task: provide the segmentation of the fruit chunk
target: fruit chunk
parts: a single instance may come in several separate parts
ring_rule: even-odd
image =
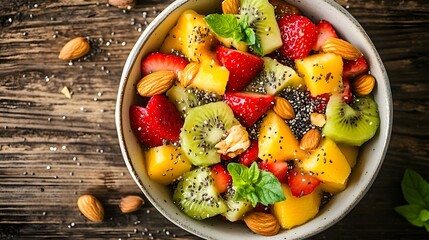
[[[146,166],[148,173],[150,179],[161,184],[166,185],[171,183],[178,178],[183,174],[191,169],[191,164],[187,158],[185,154],[183,154],[180,148],[170,145],[166,145],[162,146],[151,148],[145,152],[145,160]]]
[[[258,141],[254,140],[251,140],[251,143],[248,149],[239,156],[238,161],[240,163],[248,167],[254,162],[258,160]]]
[[[274,97],[266,95],[254,93],[246,92],[227,92],[225,95],[225,101],[229,106],[232,110],[237,118],[244,126],[249,127],[253,125],[267,110],[271,108],[274,103]]]
[[[199,166],[208,166],[220,162],[220,154],[217,153],[214,146],[220,141],[227,130],[238,123],[230,107],[225,102],[215,102],[193,108],[189,111],[180,134],[180,138],[183,151],[194,165]]]
[[[227,190],[230,185],[232,181],[232,177],[229,174],[225,167],[224,167],[220,164],[216,164],[211,167],[211,171],[213,179],[214,179],[214,183],[219,193],[223,193]]]
[[[224,213],[222,213],[222,217],[223,216],[227,219],[232,222],[235,222],[240,220],[244,218],[245,215],[253,209],[252,205],[250,201],[245,199],[241,200],[234,200],[234,191],[230,192],[229,190],[225,195],[224,198],[226,203],[228,207],[228,210]]]
[[[189,110],[194,107],[198,105],[198,100],[195,94],[190,91],[182,86],[176,83],[166,92],[166,95],[169,100],[173,102],[173,103],[179,111],[182,117],[184,118],[186,117]]]
[[[226,67],[230,72],[228,81],[227,86],[227,91],[240,91],[248,84],[250,80],[256,76],[259,71],[263,68],[264,61],[260,58],[254,55],[236,50],[231,49],[221,46],[217,47],[217,57],[222,65]]]
[[[365,73],[369,71],[369,68],[364,56],[362,56],[356,60],[344,60],[343,71],[343,77],[346,78],[352,79],[357,76]]]
[[[300,59],[295,60],[295,62],[298,74],[304,78],[307,88],[310,92],[313,97],[326,93],[330,94],[342,92],[343,88],[342,76],[343,62],[341,56],[331,53],[319,53]]]
[[[329,38],[333,37],[334,38],[338,38],[338,37],[335,30],[331,24],[327,21],[325,20],[321,20],[316,26],[318,34],[317,37],[316,42],[313,47],[313,50],[318,51],[322,48],[321,47],[325,41]]]
[[[334,141],[327,137],[325,137],[319,146],[319,148],[311,152],[311,154],[309,155],[299,163],[299,166],[303,168],[305,171],[314,173],[316,177],[326,185],[333,189],[341,190],[345,188],[346,183],[351,170],[347,160],[343,154]]]
[[[292,195],[296,197],[301,197],[305,195],[307,195],[313,192],[316,187],[320,184],[320,180],[311,173],[310,173],[294,168],[289,173],[287,178],[287,182],[291,190]]]
[[[278,24],[280,29],[282,41],[282,46],[280,49],[280,53],[284,56],[289,58],[293,60],[306,57],[310,53],[316,41],[317,37],[317,30],[315,25],[307,17],[300,15],[295,15],[284,15],[278,20]]]
[[[283,229],[291,229],[292,227],[300,225],[308,221],[314,217],[318,213],[321,200],[322,196],[321,191],[316,188],[313,192],[309,194],[299,198],[293,196],[289,187],[287,184],[282,184],[282,188],[286,197],[286,200],[279,202],[275,203],[272,207],[272,212],[279,222]]]
[[[271,172],[281,183],[285,183],[288,181],[287,180],[289,165],[287,162],[269,162],[261,161],[258,165],[259,168],[263,170]]]
[[[347,144],[337,144],[338,147],[341,151],[347,160],[351,168],[353,168],[356,164],[357,159],[359,152],[359,147],[346,145]]]
[[[139,106],[130,106],[130,119],[131,127],[139,140],[145,145],[149,147],[153,147],[163,145],[164,141],[178,142],[179,138],[180,130],[183,125],[183,121],[180,116],[180,114],[173,103],[164,96],[162,95],[156,95],[151,97],[146,108]]]
[[[200,167],[184,174],[182,179],[179,182],[173,194],[173,201],[182,211],[190,217],[199,220],[215,216],[219,214],[224,213],[228,210],[228,207],[223,199],[220,195],[215,186],[213,178],[212,178],[210,169],[206,167]]]
[[[173,71],[177,73],[182,70],[184,69],[187,64],[187,61],[181,57],[170,54],[167,54],[159,52],[155,52],[150,54],[142,60],[141,67],[142,72],[142,76],[145,76],[153,72],[164,70],[168,70]]]
[[[276,114],[271,110],[266,113],[268,114],[263,118],[261,125],[258,141],[258,146],[259,150],[258,157],[263,160],[270,162],[274,162],[291,160],[296,159],[302,159],[305,153],[299,148],[299,143],[291,130],[284,120],[282,119]]]
[[[334,141],[354,146],[360,146],[374,136],[380,123],[377,104],[370,95],[355,98],[349,105],[342,100],[340,96],[334,95],[329,100],[326,111],[326,123],[322,130],[325,135],[333,139]]]

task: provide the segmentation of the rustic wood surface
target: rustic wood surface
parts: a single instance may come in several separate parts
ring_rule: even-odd
[[[130,194],[142,195],[125,167],[118,144],[114,121],[116,95],[123,64],[133,45],[146,25],[172,1],[161,0],[142,0],[131,10],[123,10],[106,5],[105,0],[62,0],[56,1],[0,0],[0,239],[29,239],[70,237],[74,239],[124,239],[131,238],[154,239],[194,239],[198,238],[169,222],[147,202],[139,212],[121,215],[117,205],[121,197]],[[394,126],[389,150],[379,175],[370,191],[356,207],[340,222],[312,239],[429,239],[429,234],[422,228],[413,227],[393,211],[394,207],[405,203],[400,191],[400,182],[406,168],[415,169],[429,180],[429,0],[340,0],[340,4],[347,8],[364,27],[378,49],[389,75],[394,101]],[[90,192],[98,197],[106,208],[106,219],[102,224],[88,222],[79,212],[76,205],[77,196]],[[62,61],[57,58],[60,49],[68,40],[78,36],[90,37],[93,48],[91,54],[83,61]],[[71,100],[66,98],[60,91],[66,85],[73,93]]]

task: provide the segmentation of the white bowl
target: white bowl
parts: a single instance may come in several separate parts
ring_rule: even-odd
[[[169,189],[154,182],[149,179],[143,162],[143,156],[140,144],[131,130],[129,116],[129,109],[131,105],[142,102],[136,93],[135,85],[141,77],[140,66],[141,61],[148,53],[158,50],[167,33],[175,24],[180,14],[187,9],[193,9],[201,14],[208,14],[216,11],[221,12],[221,0],[177,0],[170,5],[155,18],[142,34],[133,48],[125,64],[119,87],[116,108],[116,124],[120,146],[125,163],[136,183],[156,209],[172,222],[178,226],[198,236],[208,239],[266,239],[266,237],[251,233],[244,224],[235,224],[217,220],[196,221],[188,217],[175,206],[171,199],[171,193]],[[353,169],[349,179],[348,186],[343,192],[336,194],[328,204],[324,206],[315,218],[304,224],[287,231],[283,231],[269,239],[300,239],[309,237],[326,229],[339,221],[360,201],[372,184],[381,166],[388,147],[392,124],[392,99],[388,77],[380,57],[371,41],[359,23],[343,8],[333,0],[313,0],[309,1],[295,0],[288,0],[288,2],[298,7],[304,14],[315,22],[323,18],[331,22],[341,37],[349,41],[363,52],[370,66],[371,74],[375,76],[377,83],[375,93],[375,99],[379,107],[381,122],[380,127],[375,137],[364,145],[361,149],[357,164]]]

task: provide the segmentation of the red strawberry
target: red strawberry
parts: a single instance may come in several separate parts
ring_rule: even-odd
[[[287,178],[287,182],[291,190],[292,195],[296,197],[301,197],[305,195],[309,194],[320,184],[320,180],[316,177],[310,174],[296,168],[294,168],[289,173]]]
[[[271,162],[261,161],[258,166],[259,166],[260,169],[271,172],[275,176],[276,176],[278,180],[282,183],[286,183],[288,179],[288,174],[289,164],[286,162]]]
[[[324,94],[322,94],[315,97],[311,97],[311,94],[310,97],[312,98],[316,101],[317,105],[315,111],[319,113],[323,113],[324,112],[326,108],[330,98],[330,94],[326,93]],[[343,97],[344,101],[348,103],[351,101],[352,95],[350,86],[350,82],[348,79],[344,78],[342,79],[343,83],[343,87],[344,85],[343,91],[340,95]]]
[[[280,30],[283,44],[279,51],[285,56],[288,57],[292,60],[302,58],[308,55],[312,49],[316,41],[317,37],[317,29],[315,25],[311,21],[311,20],[304,16],[294,15],[283,15],[278,21],[278,23]]]
[[[274,96],[260,94],[247,92],[226,92],[224,98],[225,96],[225,101],[231,108],[238,119],[245,127],[249,127],[253,125],[267,110],[271,108],[274,102]]]
[[[240,163],[248,167],[255,161],[258,160],[258,141],[256,140],[252,140],[250,145],[248,149],[240,155],[238,159],[239,163]]]
[[[344,60],[343,71],[343,78],[347,78],[352,79],[361,74],[368,72],[369,68],[367,63],[364,57],[362,55],[361,57],[354,61],[352,60]]]
[[[221,193],[225,192],[228,188],[232,181],[232,178],[229,173],[223,165],[219,164],[216,164],[211,167],[213,169],[211,170],[212,174],[211,176],[212,176],[214,180],[215,186],[219,192],[220,193]]]
[[[176,142],[179,140],[179,136],[183,123],[180,114],[174,104],[163,95],[154,95],[149,101],[146,108],[139,106],[130,106],[130,118],[131,126],[137,137],[143,144],[149,147],[161,146],[165,140]]]
[[[345,101],[345,102],[349,103],[351,100],[351,92],[350,81],[348,79],[344,78],[342,79],[344,88],[343,89],[343,93],[342,91],[341,95]]]
[[[254,55],[236,50],[227,48],[222,46],[217,46],[217,57],[221,64],[227,68],[230,72],[229,79],[227,85],[227,91],[240,91],[248,84],[251,79],[255,77],[258,72],[262,70],[264,62],[263,59]]]
[[[327,21],[325,20],[321,20],[316,26],[318,33],[316,42],[314,46],[313,45],[313,50],[318,51],[319,51],[324,42],[329,38],[338,38],[338,37],[335,30],[331,24]]]
[[[233,159],[233,158],[230,157],[226,155],[221,154],[220,157],[222,161],[229,161]]]
[[[188,63],[186,60],[178,56],[170,54],[166,54],[159,52],[155,52],[150,54],[145,58],[143,59],[141,64],[142,66],[142,76],[144,76],[148,74],[156,71],[165,70],[169,70],[178,72],[184,69]]]

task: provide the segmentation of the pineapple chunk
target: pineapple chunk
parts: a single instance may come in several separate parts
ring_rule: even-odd
[[[343,66],[343,62],[341,56],[331,53],[319,53],[300,59],[295,60],[296,67],[299,75],[303,76],[307,88],[310,92],[313,97],[326,93],[330,94],[337,93],[341,93],[343,90],[342,74]]]
[[[356,164],[357,159],[359,151],[359,147],[347,145],[345,144],[337,144],[338,147],[344,155],[348,162],[351,168],[353,168]]]
[[[325,137],[317,149],[313,151],[301,162],[299,162],[300,167],[301,167],[306,171],[315,173],[318,179],[322,181],[325,189],[326,189],[333,193],[343,190],[346,186],[348,177],[351,171],[350,165],[345,157],[341,151],[337,146],[334,141],[326,137]]]
[[[258,157],[263,160],[270,162],[284,161],[298,159],[303,159],[305,152],[299,148],[299,143],[297,139],[285,121],[274,112],[275,111],[269,110],[267,114],[262,121],[259,134],[258,143]]]
[[[300,225],[306,222],[315,217],[318,212],[321,203],[322,195],[320,189],[316,188],[313,192],[307,195],[298,198],[292,195],[289,186],[286,184],[282,184],[282,188],[287,200],[275,203],[272,207],[272,212],[279,222],[280,226],[284,229],[291,229],[292,227]]]
[[[148,173],[150,179],[161,184],[166,185],[170,184],[184,173],[189,171],[191,167],[191,164],[179,147],[168,145],[165,145],[151,148],[145,152],[145,158],[146,166]]]

